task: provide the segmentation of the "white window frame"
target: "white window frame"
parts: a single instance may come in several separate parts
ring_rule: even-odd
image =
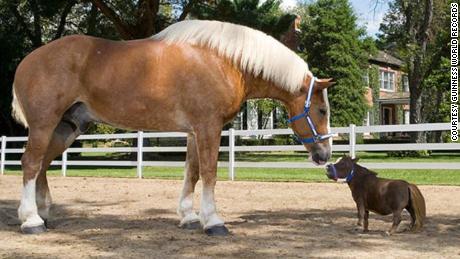
[[[370,73],[366,71],[363,76],[363,80],[365,84],[366,87],[369,87],[370,83],[369,74]]]
[[[381,70],[380,73],[379,77],[380,89],[381,91],[394,92],[395,92],[395,73],[396,72],[392,71]]]
[[[404,124],[410,124],[410,110],[404,110]]]
[[[407,75],[403,75],[402,78],[403,93],[404,92],[409,92],[409,80]]]

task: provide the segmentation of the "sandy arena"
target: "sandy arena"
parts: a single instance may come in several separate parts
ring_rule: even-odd
[[[383,234],[390,226],[391,216],[382,217],[371,213],[369,223],[370,233],[364,234],[354,231],[356,220],[356,211],[347,184],[235,182],[218,182],[216,190],[218,210],[232,233],[229,237],[208,238],[200,230],[190,231],[177,228],[178,218],[175,213],[181,181],[98,178],[71,178],[53,177],[49,179],[54,202],[49,233],[31,236],[20,234],[16,211],[20,194],[21,178],[17,176],[1,176],[0,181],[0,258],[26,257],[31,258],[86,258],[90,257],[149,258],[182,258],[186,257],[215,258],[229,257],[248,258],[312,258],[316,257],[335,258],[353,257],[394,258],[460,258],[460,187],[436,186],[421,186],[427,205],[428,220],[423,231],[417,234],[403,233],[388,237]],[[405,212],[400,230],[408,228],[409,216]],[[198,206],[199,198],[196,194],[195,202]]]

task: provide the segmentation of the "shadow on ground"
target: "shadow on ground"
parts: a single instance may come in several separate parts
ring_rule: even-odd
[[[177,220],[173,211],[154,209],[145,210],[141,215],[134,216],[101,214],[72,210],[65,205],[57,204],[52,207],[53,217],[50,221],[50,231],[44,235],[46,240],[41,242],[52,243],[59,238],[59,245],[70,245],[77,246],[81,244],[91,247],[85,256],[105,254],[134,257],[193,256],[216,257],[271,257],[288,256],[301,257],[318,256],[332,250],[340,251],[344,253],[352,252],[357,250],[371,252],[376,249],[395,248],[410,252],[430,252],[445,248],[457,247],[460,242],[460,220],[458,215],[435,215],[430,217],[423,231],[415,234],[404,233],[389,237],[384,236],[384,231],[391,225],[391,217],[384,217],[371,214],[369,234],[362,234],[353,230],[356,222],[356,211],[348,209],[321,210],[313,209],[308,210],[270,211],[252,211],[236,215],[230,215],[227,225],[232,232],[231,236],[214,238],[204,236],[200,230],[190,231],[181,230],[177,226]],[[4,237],[10,236],[20,240],[23,236],[18,234],[19,224],[17,216],[18,201],[0,200],[0,234]],[[91,208],[96,207],[111,206],[115,203],[100,203],[90,202],[79,199],[77,202]],[[46,255],[38,251],[32,256],[28,250],[14,251],[14,256],[27,256],[38,257]],[[405,215],[402,228],[408,224],[408,216]]]

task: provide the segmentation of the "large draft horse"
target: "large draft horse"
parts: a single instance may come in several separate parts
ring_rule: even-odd
[[[180,131],[188,133],[184,184],[179,203],[180,226],[190,228],[202,226],[208,235],[223,235],[227,233],[223,220],[217,215],[214,194],[220,134],[224,124],[232,120],[245,100],[256,98],[271,98],[279,100],[286,106],[290,117],[298,118],[290,124],[294,131],[303,142],[314,163],[323,164],[330,158],[331,144],[326,135],[329,130],[329,111],[326,88],[332,84],[331,80],[314,78],[306,63],[293,52],[271,37],[261,32],[242,26],[214,21],[191,21],[177,23],[148,39],[118,42],[86,36],[69,36],[52,42],[32,52],[18,66],[14,82],[13,114],[17,120],[29,127],[29,140],[22,159],[23,179],[23,189],[18,215],[22,222],[21,229],[23,233],[39,233],[45,231],[51,202],[46,173],[51,161],[63,151],[94,122],[110,124],[116,127],[135,130]],[[201,176],[203,183],[200,213],[196,214],[193,209],[193,197],[195,186]]]

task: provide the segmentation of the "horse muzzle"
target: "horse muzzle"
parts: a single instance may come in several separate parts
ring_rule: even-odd
[[[329,163],[326,167],[326,176],[330,179],[335,181],[339,180],[338,179],[337,173],[334,167],[334,165],[330,164]]]
[[[310,151],[311,155],[311,158],[314,163],[318,165],[324,165],[331,157],[331,147],[328,145],[327,144],[325,145],[321,143],[315,143],[312,147]]]

